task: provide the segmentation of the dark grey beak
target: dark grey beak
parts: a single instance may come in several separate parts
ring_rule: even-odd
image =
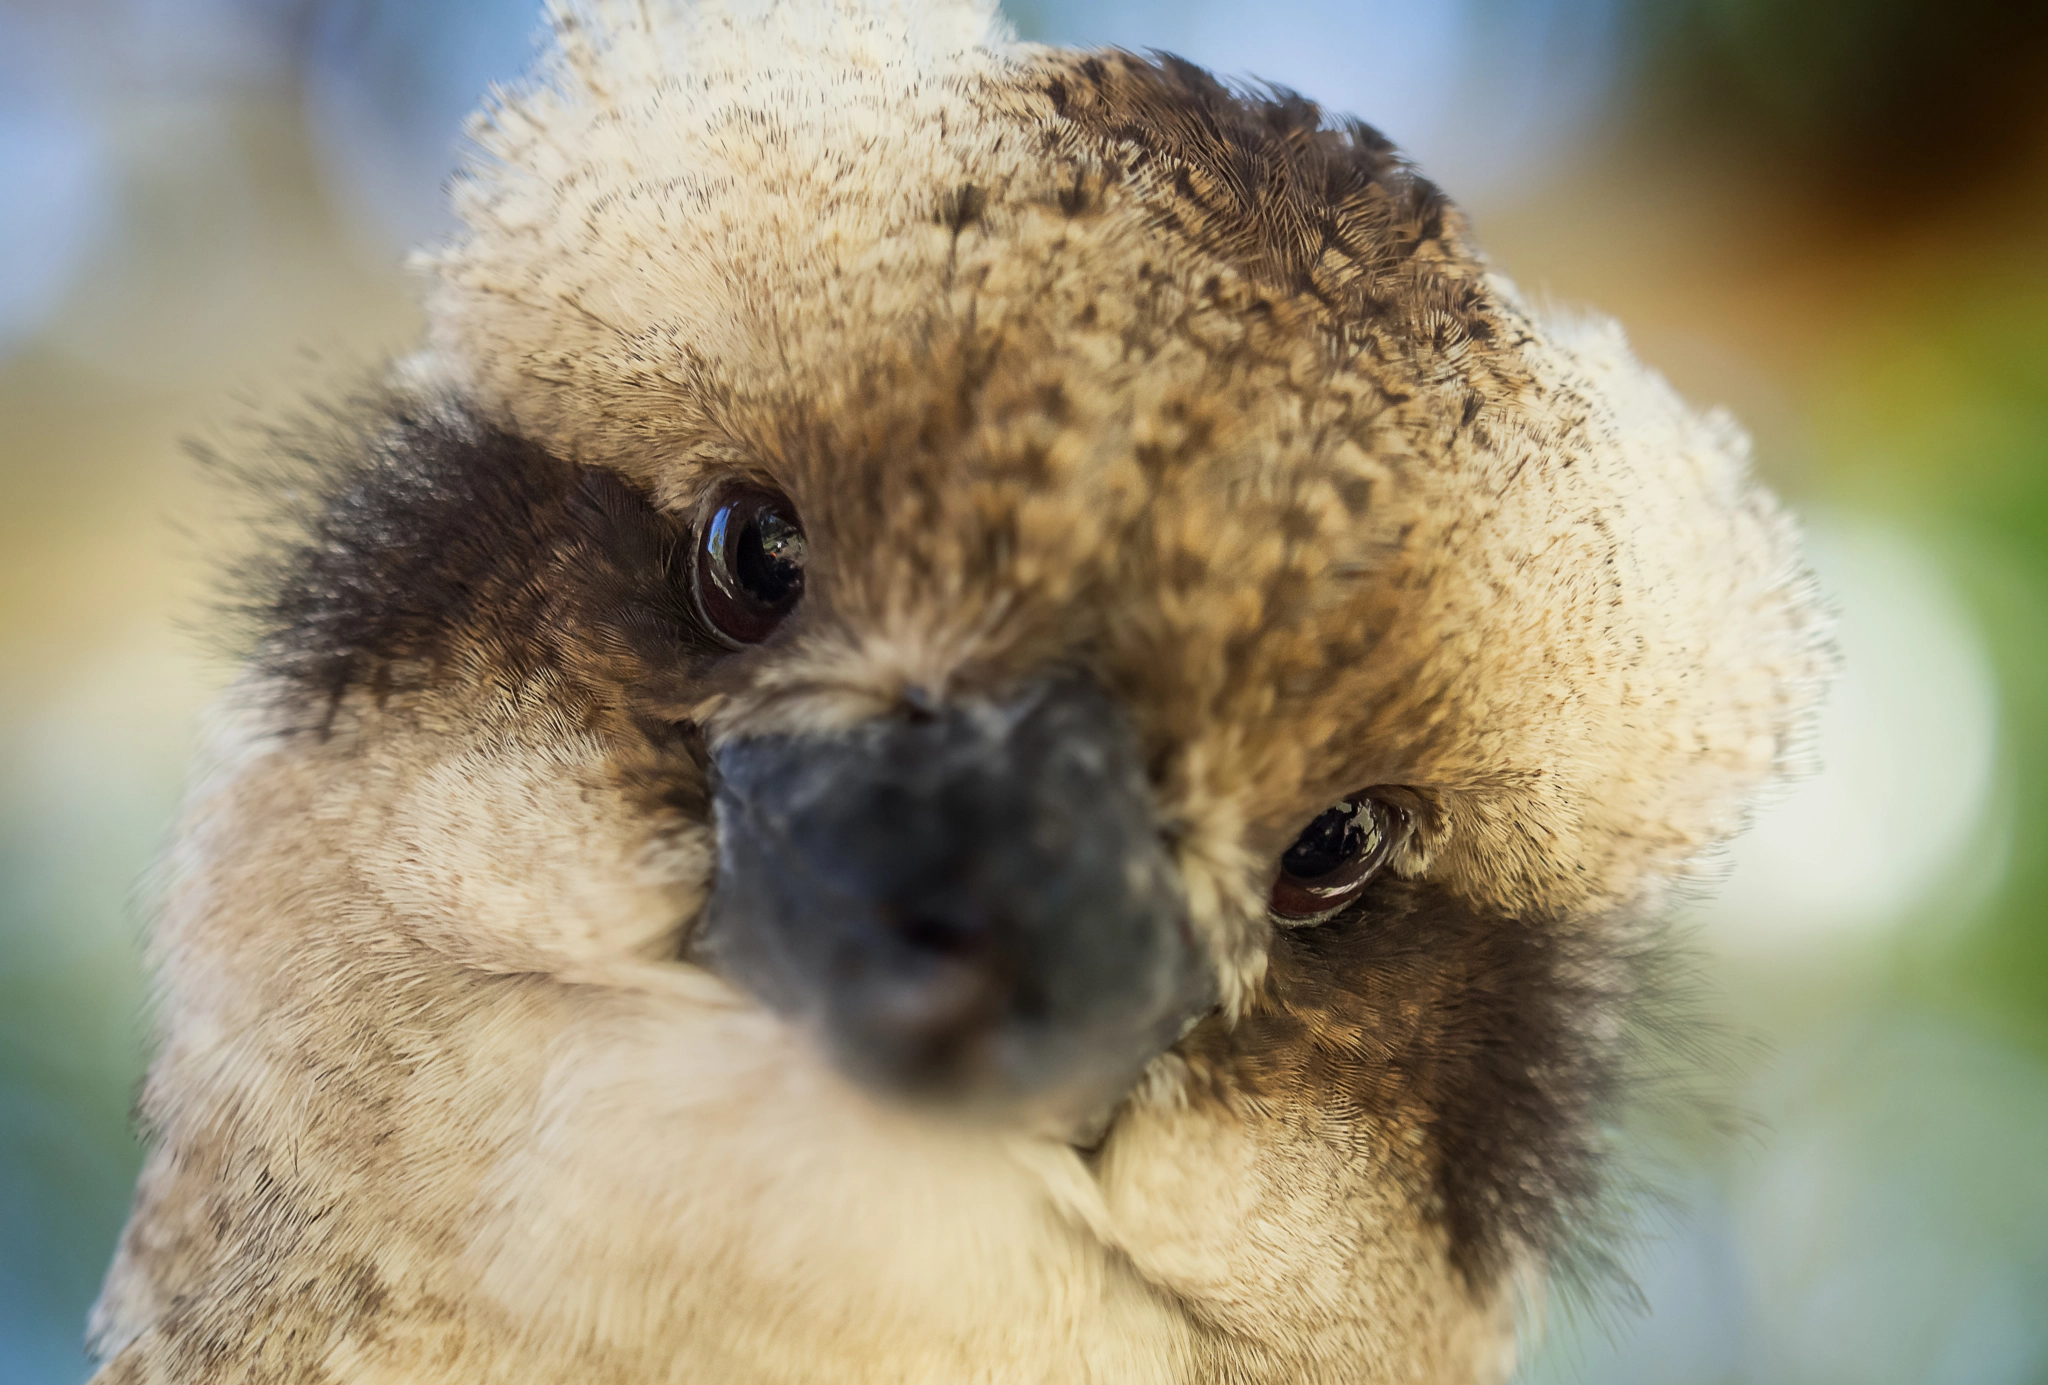
[[[1050,1094],[1085,1104],[1113,1099],[1213,1001],[1212,973],[1189,931],[1180,883],[1155,824],[1134,738],[1114,703],[1094,685],[1077,679],[1035,684],[1012,701],[963,703],[928,716],[909,713],[833,737],[768,736],[728,741],[714,752],[719,860],[704,942],[708,959],[777,1010],[816,1027],[841,1067],[864,1083],[902,1093],[982,1104]]]

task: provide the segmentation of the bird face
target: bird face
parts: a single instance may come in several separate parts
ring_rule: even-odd
[[[1603,1123],[1624,1083],[1658,901],[1792,756],[1826,657],[1788,522],[1748,479],[1733,428],[1684,409],[1604,325],[1543,320],[1469,248],[1457,212],[1373,134],[1292,97],[1236,94],[1183,63],[1013,45],[978,4],[561,7],[543,72],[481,117],[458,238],[428,255],[429,343],[353,404],[272,440],[298,459],[285,536],[252,566],[253,654],[174,855],[157,931],[167,1025],[145,1105],[159,1138],[96,1328],[122,1379],[250,1380],[318,1368],[375,1380],[1500,1380],[1512,1366],[1512,1310],[1602,1204]]]

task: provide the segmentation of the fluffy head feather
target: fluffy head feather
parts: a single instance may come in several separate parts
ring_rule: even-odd
[[[166,1030],[145,1103],[158,1141],[96,1328],[116,1380],[1497,1380],[1511,1367],[1511,1300],[1594,1203],[1644,919],[1792,756],[1826,661],[1789,521],[1752,481],[1733,425],[1690,412],[1603,323],[1541,318],[1475,254],[1457,212],[1374,133],[1288,95],[1235,94],[1184,63],[1020,46],[979,3],[601,4],[557,6],[552,55],[478,119],[458,238],[428,255],[430,342],[322,453],[304,534],[269,563],[259,646],[181,837],[157,934]],[[835,1075],[809,1038],[689,957],[716,858],[706,755],[745,735],[840,736],[930,698],[972,702],[1051,671],[1087,677],[1123,708],[1221,1004],[1149,1068],[1102,1133],[956,1121],[870,1097]],[[708,639],[679,579],[707,498],[735,476],[773,484],[801,511],[811,553],[804,604],[771,642],[735,655]],[[1331,801],[1376,785],[1409,808],[1417,834],[1362,903],[1316,929],[1276,930],[1263,902],[1280,850]]]

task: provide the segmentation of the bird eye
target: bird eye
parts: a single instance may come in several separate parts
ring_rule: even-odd
[[[1356,899],[1408,832],[1408,816],[1403,810],[1363,794],[1339,802],[1319,815],[1285,852],[1270,898],[1270,910],[1277,919],[1290,923],[1320,921]]]
[[[699,611],[712,630],[736,647],[764,641],[802,597],[807,554],[805,537],[788,498],[758,487],[743,486],[722,493],[714,505],[700,535],[695,560],[695,594]]]

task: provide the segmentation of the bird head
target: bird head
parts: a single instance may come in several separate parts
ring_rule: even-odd
[[[549,56],[476,118],[453,239],[425,253],[429,337],[360,400],[282,438],[295,525],[252,569],[257,634],[171,860],[156,936],[166,1018],[145,1107],[158,1141],[97,1327],[128,1379],[253,1380],[282,1365],[370,1380],[1500,1380],[1511,1366],[1513,1309],[1597,1205],[1648,921],[1795,752],[1826,658],[1789,520],[1751,480],[1734,426],[1686,408],[1605,323],[1540,315],[1472,249],[1460,214],[1375,133],[1284,92],[1234,90],[1178,60],[1025,46],[971,0],[660,4],[558,4]]]

